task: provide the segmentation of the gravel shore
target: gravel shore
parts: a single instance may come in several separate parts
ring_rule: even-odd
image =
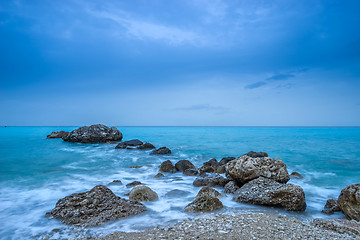
[[[154,229],[142,232],[132,232],[128,233],[122,232],[116,232],[99,239],[104,240],[131,239],[217,239],[309,239],[360,239],[360,228],[357,222],[342,220],[346,222],[345,227],[343,225],[339,226],[338,222],[334,223],[328,224],[326,220],[320,224],[316,220],[307,222],[294,218],[286,216],[266,213],[225,214],[211,214],[202,214],[193,219],[188,219],[170,226],[161,226]]]

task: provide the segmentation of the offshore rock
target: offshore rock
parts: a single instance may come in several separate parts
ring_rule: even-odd
[[[342,190],[338,199],[338,204],[340,208],[345,215],[348,219],[353,220],[360,221],[360,183],[356,184],[353,184],[348,186]]]
[[[165,160],[167,161],[162,162],[160,166],[159,165],[159,170],[163,172],[169,172],[173,173],[176,172],[176,169],[172,162],[169,160]]]
[[[56,204],[55,208],[46,214],[47,217],[51,216],[62,221],[64,224],[73,225],[78,225],[86,227],[96,226],[109,221],[138,214],[146,210],[146,207],[142,204],[136,201],[126,200],[117,196],[108,188],[102,185],[98,185],[89,191],[73,194],[59,200]]]
[[[143,144],[143,142],[137,139],[134,139],[132,140],[121,142],[114,148],[119,149],[126,149],[128,147],[134,147],[139,146]]]
[[[95,124],[97,125],[86,126],[78,128],[63,136],[62,139],[65,141],[71,142],[90,143],[108,142],[115,141],[121,141],[123,136],[121,132],[115,127],[110,128],[104,125],[100,124]]]
[[[290,175],[290,178],[295,178],[302,179],[303,177],[300,173],[296,172],[292,172]]]
[[[70,132],[60,131],[55,131],[51,133],[52,134],[47,135],[47,139],[50,139],[61,138]]]
[[[300,186],[293,184],[285,184],[279,183],[271,179],[261,177],[244,184],[240,189],[235,192],[233,199],[238,202],[260,205],[278,206],[290,211],[303,211],[306,209],[305,194],[303,190]]]
[[[137,185],[131,190],[129,195],[129,199],[139,201],[154,201],[158,199],[158,197],[157,193],[150,188],[146,186],[142,185]]]
[[[336,199],[328,199],[326,203],[323,210],[322,209],[322,213],[324,213],[330,215],[334,213],[335,212],[341,211],[341,209],[339,207]]]
[[[171,150],[166,147],[161,147],[161,148],[153,150],[150,154],[153,155],[166,155],[171,154]]]
[[[204,173],[197,177],[193,183],[193,184],[195,187],[206,186],[212,187],[217,186],[225,186],[229,181],[230,180],[223,177],[219,174],[215,173]]]
[[[188,160],[181,160],[179,161],[175,164],[175,166],[176,170],[182,172],[183,172],[188,169],[192,169],[196,170],[196,167]]]
[[[137,147],[137,149],[142,150],[156,149],[154,148],[156,147],[152,144],[147,142]]]
[[[235,160],[231,161],[226,164],[226,171],[234,181],[235,180],[238,182],[243,184],[259,177],[263,177],[271,179],[281,183],[285,183],[289,181],[290,177],[286,168],[286,164],[279,159],[272,159],[268,157],[258,157],[254,158],[247,155],[244,155]]]
[[[197,199],[203,197],[207,197],[216,198],[223,197],[223,195],[216,190],[207,186],[204,186],[204,187],[200,189],[200,190],[196,196],[195,199]]]

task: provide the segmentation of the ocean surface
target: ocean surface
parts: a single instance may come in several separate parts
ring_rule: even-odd
[[[303,175],[304,179],[293,179],[289,182],[300,185],[306,193],[307,209],[304,213],[290,213],[279,209],[238,203],[231,200],[231,195],[221,199],[225,207],[220,212],[245,211],[269,211],[309,219],[317,217],[330,217],[320,212],[328,198],[337,198],[342,188],[350,184],[360,182],[360,128],[312,127],[117,127],[124,135],[124,140],[139,139],[145,142],[151,142],[157,147],[168,146],[174,153],[170,156],[153,156],[147,151],[116,149],[114,144],[84,144],[64,142],[60,139],[45,139],[50,132],[61,130],[70,131],[78,127],[0,127],[0,239],[40,239],[48,233],[53,239],[72,236],[74,231],[84,231],[64,225],[58,220],[45,218],[45,213],[53,208],[58,200],[72,193],[86,191],[99,184],[107,185],[115,179],[123,181],[123,185],[107,186],[118,196],[128,198],[123,195],[130,191],[124,184],[137,180],[143,182],[159,194],[159,201],[145,203],[149,211],[139,215],[109,223],[99,227],[87,229],[84,234],[99,236],[115,231],[137,231],[164,224],[171,224],[181,219],[197,216],[182,211],[185,206],[192,201],[200,188],[193,187],[192,183],[195,177],[184,176],[180,173],[168,174],[159,179],[153,177],[158,173],[158,165],[169,158],[174,163],[179,160],[188,159],[198,167],[204,162],[212,158],[220,159],[229,156],[237,157],[249,151],[263,151],[268,153],[270,157],[282,159],[287,165],[289,173],[296,171]],[[135,165],[142,165],[142,168],[129,168]],[[340,212],[333,217],[343,217]]]

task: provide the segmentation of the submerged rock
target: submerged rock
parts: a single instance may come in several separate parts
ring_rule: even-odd
[[[155,175],[154,178],[160,178],[164,176],[162,173],[159,173]]]
[[[229,193],[234,194],[239,188],[239,187],[236,183],[235,181],[229,181],[224,187],[224,191],[225,193]]]
[[[150,154],[153,155],[167,155],[171,154],[171,150],[166,147],[161,147],[161,148],[153,150]]]
[[[230,176],[230,177],[238,182],[243,184],[259,177],[263,177],[271,179],[281,183],[285,183],[289,181],[290,177],[286,168],[286,164],[279,159],[273,159],[266,157],[259,157],[255,158],[244,155],[235,160],[229,162],[226,166],[226,171]]]
[[[352,220],[360,221],[360,183],[356,184],[353,184],[348,186],[342,190],[338,199],[338,204],[340,208],[345,215],[348,219]]]
[[[215,186],[225,186],[229,181],[230,180],[223,177],[219,174],[215,173],[204,173],[197,177],[193,183],[193,184],[195,187],[206,186],[214,187]]]
[[[334,213],[335,212],[341,211],[341,209],[339,207],[336,199],[328,199],[324,207],[324,210],[322,210],[322,214],[323,213],[330,215]]]
[[[62,139],[65,141],[71,142],[90,143],[108,142],[113,141],[121,141],[122,137],[123,137],[121,132],[115,127],[110,128],[104,125],[100,124],[95,124],[97,125],[86,126],[78,128],[63,136]]]
[[[134,215],[138,214],[146,210],[146,207],[142,204],[136,201],[126,200],[117,196],[108,188],[102,185],[98,185],[89,191],[73,194],[59,200],[56,204],[55,208],[46,214],[46,216],[51,216],[62,221],[64,224],[86,226],[84,227],[96,226],[109,221]]]
[[[158,199],[158,197],[157,193],[150,188],[146,186],[142,185],[137,185],[131,190],[129,195],[129,199],[139,201],[154,201]]]
[[[166,193],[165,196],[168,197],[172,198],[177,197],[182,197],[186,196],[190,194],[190,192],[177,189],[173,189],[175,190],[172,190]]]
[[[172,162],[169,160],[165,160],[167,161],[162,162],[160,166],[159,165],[159,170],[163,172],[169,172],[173,173],[176,172],[176,169]]]
[[[51,133],[52,134],[47,135],[47,139],[51,139],[60,138],[64,137],[65,135],[69,133],[70,132],[60,131],[55,131]]]
[[[139,146],[143,144],[143,142],[137,139],[134,139],[132,140],[121,142],[114,148],[119,149],[126,149],[128,147],[134,147]]]
[[[152,144],[147,142],[137,147],[137,149],[142,150],[156,149],[154,148],[156,147]]]
[[[302,179],[303,177],[300,173],[296,172],[292,172],[290,175],[290,178],[295,178]]]
[[[125,185],[127,186],[125,187],[131,187],[143,184],[139,181],[134,181]]]
[[[306,209],[305,194],[303,190],[300,186],[293,184],[285,184],[279,183],[271,179],[260,177],[249,182],[244,185],[235,192],[233,199],[238,202],[254,204],[259,205],[267,205],[283,207],[287,210],[294,211],[303,211]]]

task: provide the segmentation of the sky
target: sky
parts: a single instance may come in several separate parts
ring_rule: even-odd
[[[360,1],[278,0],[271,1],[259,0],[238,1],[228,0],[133,0],[129,1],[45,0],[2,0],[0,4],[0,125],[19,126],[75,126],[99,123],[118,126],[360,126]]]

